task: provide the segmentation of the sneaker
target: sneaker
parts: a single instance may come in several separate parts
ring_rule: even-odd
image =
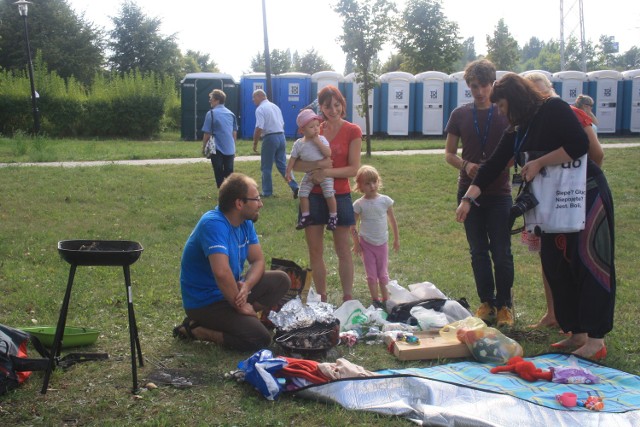
[[[327,230],[333,231],[336,230],[337,226],[337,222],[338,220],[337,216],[330,216],[328,220],[327,226]]]
[[[310,215],[305,215],[307,216],[301,216],[301,217],[296,226],[296,230],[300,230],[305,228],[308,226],[313,224],[313,222]]]
[[[514,324],[514,320],[513,316],[512,309],[506,306],[502,306],[497,313],[496,323],[497,327],[512,327]]]
[[[496,319],[496,308],[492,306],[487,302],[485,302],[480,305],[474,316],[479,318],[489,325],[493,323]]]

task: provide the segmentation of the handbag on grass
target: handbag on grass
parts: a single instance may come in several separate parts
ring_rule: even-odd
[[[216,152],[216,147],[215,138],[213,134],[213,109],[210,110],[211,116],[211,131],[212,131],[208,140],[204,148],[204,154],[206,158],[211,158]]]
[[[577,232],[584,229],[585,225],[586,197],[586,182],[587,154],[579,158],[562,164],[547,166],[542,169],[530,184],[530,190],[538,201],[538,205],[524,213],[525,219],[525,225],[527,232],[539,235],[543,233],[568,233]],[[524,153],[528,161],[532,159],[528,153]]]

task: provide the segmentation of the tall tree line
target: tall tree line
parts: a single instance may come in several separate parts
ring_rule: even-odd
[[[134,0],[123,0],[117,16],[111,18],[113,25],[108,31],[86,20],[84,15],[75,13],[66,0],[38,1],[30,7],[28,18],[32,55],[38,55],[51,71],[66,79],[72,77],[88,86],[98,73],[137,71],[173,77],[178,81],[187,73],[204,71],[216,72],[219,68],[209,54],[189,50],[181,53],[174,35],[163,35],[161,18],[147,16]],[[372,22],[360,27],[345,27],[339,41],[345,42],[360,34],[364,40],[372,43],[376,41],[371,35],[371,26],[383,33],[384,45],[390,44],[396,49],[384,63],[378,58],[383,46],[368,51],[368,71],[378,75],[384,72],[398,70],[414,73],[433,70],[450,73],[461,70],[468,62],[478,58],[473,37],[462,41],[457,23],[444,15],[441,0],[406,0],[403,10],[396,11],[391,0],[345,0],[336,2],[335,9],[344,20],[355,18],[357,11],[390,8],[382,29]],[[502,70],[523,71],[529,69],[542,69],[552,72],[560,71],[560,46],[558,40],[543,41],[534,36],[521,47],[509,32],[508,22],[501,19],[486,34],[487,56]],[[23,23],[12,0],[0,2],[0,69],[21,72],[26,71],[26,59]],[[636,45],[626,52],[616,53],[613,36],[601,35],[597,42],[586,42],[587,70],[610,69],[624,70],[640,68],[640,50]],[[274,49],[271,57],[276,74],[291,71],[310,73],[333,68],[314,48],[302,53]],[[566,69],[580,69],[581,49],[577,40],[571,38],[565,47]],[[344,75],[356,70],[359,52],[355,45],[345,50],[347,57]],[[247,60],[251,71],[264,71],[264,56],[260,53]]]

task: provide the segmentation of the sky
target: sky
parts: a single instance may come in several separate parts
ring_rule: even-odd
[[[258,53],[264,51],[264,33],[262,15],[262,0],[194,0],[181,2],[150,0],[134,0],[146,16],[161,19],[160,32],[166,36],[174,34],[180,48],[184,53],[188,49],[207,54],[216,62],[220,71],[237,78],[250,71],[251,59]],[[492,36],[498,21],[502,18],[521,48],[533,36],[545,41],[560,39],[560,0],[539,0],[534,3],[515,0],[442,0],[443,12],[447,19],[458,24],[461,41],[474,36],[477,54],[486,54],[486,35]],[[337,39],[342,32],[342,20],[332,7],[336,0],[265,0],[266,8],[269,49],[298,51],[302,55],[312,48],[339,72],[344,70],[345,56]],[[585,33],[586,39],[597,45],[600,35],[614,36],[622,53],[634,46],[640,46],[640,2],[631,0],[583,0]],[[70,6],[87,20],[108,31],[113,28],[111,17],[119,16],[122,0],[67,0]],[[564,0],[565,40],[572,34],[579,39],[578,0]],[[393,47],[388,45],[379,56],[384,63],[393,51]],[[406,0],[392,0],[402,9]],[[34,8],[40,0],[32,0]],[[479,4],[483,9],[476,9]]]

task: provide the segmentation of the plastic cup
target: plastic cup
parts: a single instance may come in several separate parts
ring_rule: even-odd
[[[556,396],[557,399],[562,406],[567,407],[575,407],[577,404],[577,395],[574,393],[568,392],[566,392]]]

